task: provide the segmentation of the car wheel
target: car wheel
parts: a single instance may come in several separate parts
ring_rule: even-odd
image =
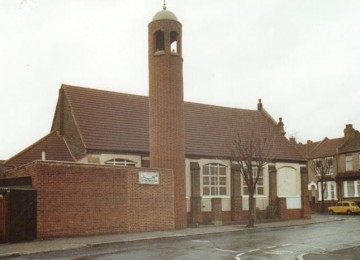
[[[329,213],[331,215],[335,214],[334,213],[333,210],[330,210]]]
[[[349,210],[345,213],[347,213],[347,215],[351,215],[353,213]]]

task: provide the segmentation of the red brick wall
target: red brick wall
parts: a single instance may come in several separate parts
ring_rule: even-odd
[[[185,183],[185,142],[183,98],[183,77],[181,49],[182,27],[179,22],[170,20],[159,20],[150,23],[148,32],[149,48],[149,113],[150,145],[150,167],[173,169],[174,174],[175,192],[175,216],[176,228],[185,228],[187,225],[186,206]],[[155,54],[155,38],[154,33],[159,30],[164,32],[165,49],[163,53],[159,54]],[[170,34],[174,31],[178,33],[178,53],[173,53],[170,49]]]
[[[138,175],[136,171],[128,175],[128,231],[133,232],[175,229],[174,208],[174,185],[172,171],[164,171],[160,171],[160,185],[138,185]]]
[[[300,219],[304,217],[303,214],[303,209],[287,209],[287,211],[286,220],[295,219]]]
[[[149,171],[155,171],[150,169],[78,164],[74,163],[46,162],[38,161],[14,171],[8,172],[7,177],[32,176],[32,183],[38,193],[37,218],[37,226],[38,238],[109,233],[174,229],[174,215],[173,182],[172,172],[168,170],[156,170],[160,176],[160,185],[142,185],[138,183],[138,170]]]
[[[59,92],[59,97],[56,109],[56,113],[54,117],[54,121],[53,123],[52,130],[58,130],[61,134],[65,136],[70,149],[72,153],[76,157],[81,154],[85,152],[85,148],[82,140],[76,125],[74,117],[70,106],[69,101],[62,86]]]

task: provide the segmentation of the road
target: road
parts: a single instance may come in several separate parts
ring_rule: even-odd
[[[187,259],[233,259],[237,260],[254,259],[297,259],[297,257],[305,254],[325,252],[360,245],[360,216],[340,216],[344,221],[329,222],[317,224],[278,228],[272,228],[260,230],[250,230],[227,233],[177,238],[142,241],[127,243],[121,243],[63,251],[30,255],[11,258],[14,259]],[[320,256],[311,254],[311,259],[327,259]],[[337,216],[329,216],[329,218],[337,218]],[[357,259],[355,258],[345,258],[348,259]]]

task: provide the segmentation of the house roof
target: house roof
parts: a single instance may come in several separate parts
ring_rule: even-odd
[[[315,150],[311,152],[314,159],[315,158],[326,157],[330,156],[334,156],[337,152],[337,148],[338,148],[344,143],[345,139],[343,138],[337,138],[331,139],[325,138],[321,143]]]
[[[87,150],[149,152],[149,132],[148,97],[93,89],[63,85],[62,88],[69,103],[84,145]],[[187,155],[200,156],[231,157],[229,143],[236,129],[241,133],[251,133],[261,129],[276,129],[274,158],[278,160],[305,161],[304,157],[300,154],[276,128],[276,122],[270,119],[265,113],[258,110],[250,110],[224,107],[185,102],[184,106],[185,120],[185,146]],[[264,131],[263,135],[270,134]]]
[[[27,148],[6,161],[6,166],[20,166],[26,164],[35,160],[42,160],[42,152],[45,152],[46,160],[67,161],[75,161],[71,154],[69,150],[63,137],[61,137],[57,131],[53,131],[32,145]]]
[[[345,141],[345,138],[341,137],[343,138],[337,138],[331,139],[325,138],[325,139],[321,141],[308,144],[301,144],[297,145],[298,149],[308,158],[322,158],[335,156],[337,152],[337,149],[343,145]]]
[[[311,142],[304,144],[300,143],[296,145],[296,147],[301,154],[303,154],[303,156],[308,157],[308,155],[322,142],[320,141],[316,142]]]
[[[339,148],[339,152],[341,153],[345,153],[356,152],[360,151],[360,135],[356,135],[356,136],[349,139]]]
[[[310,159],[315,158],[322,158],[334,156],[337,154],[341,154],[355,152],[360,152],[360,135],[358,134],[349,138],[342,137],[331,139],[325,138],[324,140],[317,142],[313,142],[305,144],[297,144],[296,146],[300,153],[304,155],[305,157]]]

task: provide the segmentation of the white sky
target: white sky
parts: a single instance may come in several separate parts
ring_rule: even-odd
[[[360,129],[360,0],[354,0],[195,0],[167,0],[168,9],[176,14],[183,26],[184,86],[185,100],[216,105],[250,109],[256,109],[258,98],[262,98],[265,108],[275,119],[282,116],[288,136],[294,136],[300,141],[319,140],[325,137],[342,137],[345,124],[352,123],[356,129]],[[39,0],[0,0],[0,159],[7,159],[49,133],[61,83],[142,95],[148,95],[147,26],[154,14],[162,8],[162,0],[63,0],[59,1]]]

